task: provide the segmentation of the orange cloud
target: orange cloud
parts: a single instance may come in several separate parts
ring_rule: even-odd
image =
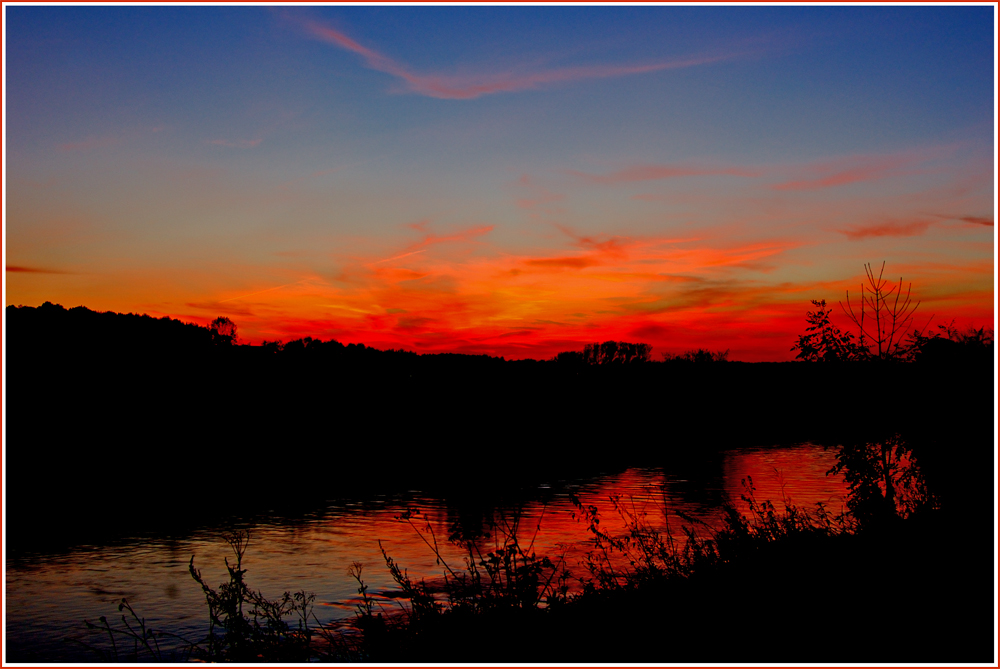
[[[718,55],[634,65],[572,67],[560,68],[537,72],[503,72],[464,76],[432,74],[424,75],[414,73],[389,57],[359,43],[341,32],[313,21],[306,21],[301,24],[309,35],[361,56],[369,68],[397,77],[403,81],[409,91],[440,99],[472,99],[489,94],[536,89],[551,84],[593,79],[616,77],[689,67],[723,61],[732,58],[732,55]]]
[[[309,285],[309,292],[324,294],[322,303],[318,297],[308,313],[321,313],[334,325],[339,340],[427,352],[456,351],[523,357],[546,357],[594,340],[649,338],[654,346],[671,346],[693,346],[727,336],[716,313],[728,314],[735,323],[739,314],[756,311],[766,302],[767,284],[748,289],[725,277],[757,259],[776,256],[791,245],[787,242],[752,243],[723,248],[707,248],[700,241],[650,238],[606,238],[595,235],[572,235],[571,245],[589,250],[582,256],[509,254],[464,257],[460,262],[439,256],[414,256],[419,269],[379,267],[369,262],[369,270],[346,269],[359,277],[352,285]],[[702,317],[716,323],[721,330],[711,337],[692,324]],[[769,334],[758,348],[774,352],[773,338]],[[794,289],[797,299],[806,305],[809,295],[800,296]],[[783,289],[769,296],[781,302]],[[585,267],[600,271],[578,272]],[[306,303],[314,298],[302,294]],[[758,359],[769,358],[761,351]]]

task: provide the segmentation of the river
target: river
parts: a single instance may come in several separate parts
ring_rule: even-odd
[[[334,500],[314,513],[292,519],[280,517],[198,530],[179,537],[141,537],[100,545],[79,545],[67,551],[5,558],[4,649],[6,662],[96,662],[103,658],[80,642],[108,650],[107,638],[88,633],[83,621],[97,622],[102,615],[119,624],[118,603],[125,597],[150,627],[197,640],[207,632],[207,609],[204,594],[188,572],[191,558],[211,586],[228,580],[224,560],[233,553],[223,537],[224,529],[249,531],[250,541],[243,564],[250,585],[270,598],[302,590],[316,594],[314,613],[323,625],[355,615],[358,585],[347,573],[354,562],[363,564],[363,578],[383,607],[400,607],[390,594],[397,589],[386,567],[378,543],[415,579],[440,579],[444,569],[423,539],[437,538],[443,558],[454,567],[462,566],[462,550],[446,541],[451,529],[459,522],[469,525],[493,514],[520,515],[521,537],[534,535],[534,552],[564,561],[576,578],[587,576],[581,562],[593,544],[570,496],[600,508],[603,528],[613,533],[623,528],[608,499],[616,494],[657,528],[678,534],[686,516],[704,531],[719,524],[721,504],[729,500],[741,506],[742,481],[752,476],[758,502],[769,498],[780,510],[782,498],[811,511],[819,501],[835,514],[843,509],[846,488],[841,477],[825,475],[835,462],[835,451],[811,444],[782,447],[729,449],[709,464],[656,468],[634,468],[578,480],[546,482],[512,500],[451,500],[428,496],[418,489],[361,500]],[[406,511],[416,512],[411,523],[398,519]]]

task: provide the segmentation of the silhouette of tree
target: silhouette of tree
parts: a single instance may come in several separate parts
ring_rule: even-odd
[[[643,343],[618,342],[611,340],[602,343],[587,344],[582,353],[583,360],[586,364],[597,365],[610,365],[648,362],[650,358],[651,345]]]
[[[859,359],[865,357],[865,352],[854,340],[854,335],[849,332],[843,332],[830,322],[831,309],[826,308],[826,300],[811,300],[817,310],[808,312],[806,320],[809,325],[806,329],[806,333],[799,336],[798,342],[790,349],[794,351],[799,350],[795,358],[809,362],[833,362]]]
[[[728,362],[729,350],[713,352],[702,348],[695,350],[689,350],[682,354],[676,355],[669,353],[663,353],[662,355],[664,362],[708,363],[717,362]]]
[[[898,433],[875,441],[861,441],[842,445],[837,457],[837,463],[827,474],[842,474],[849,488],[847,507],[862,526],[880,522],[899,517],[906,517],[930,501],[924,480],[915,462],[912,450]]]
[[[858,346],[871,358],[877,360],[899,360],[909,356],[912,348],[904,343],[904,337],[912,320],[912,315],[919,305],[911,302],[911,284],[907,285],[906,295],[902,294],[902,276],[896,285],[883,278],[885,262],[883,262],[879,275],[875,277],[871,264],[865,264],[867,286],[862,282],[860,301],[857,312],[851,302],[849,291],[846,291],[846,306],[841,302],[841,307],[858,329]]]
[[[284,347],[282,340],[277,340],[273,341],[263,340],[261,346],[262,349],[270,354],[276,354],[282,351]]]
[[[977,329],[971,326],[964,332],[955,327],[954,319],[950,324],[938,324],[938,332],[926,337],[923,332],[915,330],[909,337],[909,347],[912,359],[918,361],[951,364],[976,360],[987,361],[992,359],[994,332],[984,326]]]
[[[209,328],[211,332],[213,343],[226,346],[238,343],[238,329],[235,323],[227,317],[218,317],[210,323]]]

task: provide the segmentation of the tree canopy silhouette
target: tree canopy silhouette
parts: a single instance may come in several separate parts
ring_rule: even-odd
[[[566,363],[577,363],[587,365],[607,366],[626,365],[648,362],[652,348],[650,344],[609,340],[602,343],[587,344],[582,351],[570,351],[558,353],[554,358],[557,362]]]
[[[799,336],[797,343],[790,349],[797,352],[796,359],[812,362],[833,362],[863,359],[866,352],[856,343],[854,335],[849,332],[843,332],[829,320],[832,309],[826,308],[826,300],[811,300],[812,304],[816,307],[816,311],[807,312],[807,319],[808,326],[805,333]]]
[[[236,324],[227,317],[217,317],[210,323],[209,328],[212,334],[213,342],[217,345],[233,345],[238,343],[238,329]]]

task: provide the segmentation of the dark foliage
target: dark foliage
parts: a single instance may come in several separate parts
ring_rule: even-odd
[[[699,348],[699,349],[687,351],[678,355],[667,353],[662,354],[664,362],[671,363],[695,363],[699,364],[728,362],[729,350],[712,352],[706,349]]]
[[[988,591],[972,598],[953,586],[974,584],[978,576],[954,573],[966,558],[946,542],[928,542],[929,533],[942,528],[941,519],[925,515],[859,534],[853,517],[830,515],[821,504],[811,514],[785,500],[781,512],[769,501],[757,502],[752,480],[745,479],[744,507],[726,506],[721,530],[696,533],[691,526],[680,528],[679,536],[654,526],[654,519],[631,499],[612,497],[612,507],[625,523],[625,533],[613,534],[603,529],[598,508],[577,502],[578,516],[593,539],[588,576],[571,591],[550,588],[558,568],[519,548],[511,552],[519,557],[505,562],[497,550],[483,556],[472,550],[463,570],[446,565],[442,592],[412,582],[389,555],[385,561],[410,604],[407,615],[390,619],[372,615],[372,607],[359,611],[358,625],[364,636],[362,660],[378,662],[861,662],[972,661],[990,659],[992,632]],[[521,588],[501,587],[502,596],[491,597],[477,573],[492,560],[491,584],[518,582],[519,572],[530,575]],[[503,536],[493,546],[520,547],[516,525],[489,525]],[[441,559],[435,540],[428,537],[428,546]],[[831,644],[829,630],[842,630]]]
[[[569,351],[560,353],[552,359],[563,365],[592,365],[611,366],[630,365],[649,362],[651,348],[650,344],[608,340],[602,343],[587,344],[582,351]]]
[[[865,359],[867,352],[855,342],[854,334],[847,332],[843,332],[829,320],[832,309],[826,308],[826,300],[811,300],[812,304],[816,307],[816,311],[806,313],[808,326],[805,333],[799,336],[798,340],[791,350],[797,352],[796,359],[808,362],[841,362]]]
[[[242,568],[242,561],[250,539],[249,532],[237,531],[228,536],[227,540],[235,555],[235,564],[231,565],[226,558],[226,565],[230,580],[214,589],[205,582],[191,557],[189,572],[205,593],[209,614],[209,631],[206,639],[192,646],[190,653],[194,658],[205,661],[266,662],[301,662],[309,659],[312,653],[310,642],[313,634],[308,625],[314,596],[301,592],[293,594],[286,591],[280,600],[270,600],[248,586],[245,579],[247,570]],[[285,620],[294,616],[296,625],[292,626]]]

